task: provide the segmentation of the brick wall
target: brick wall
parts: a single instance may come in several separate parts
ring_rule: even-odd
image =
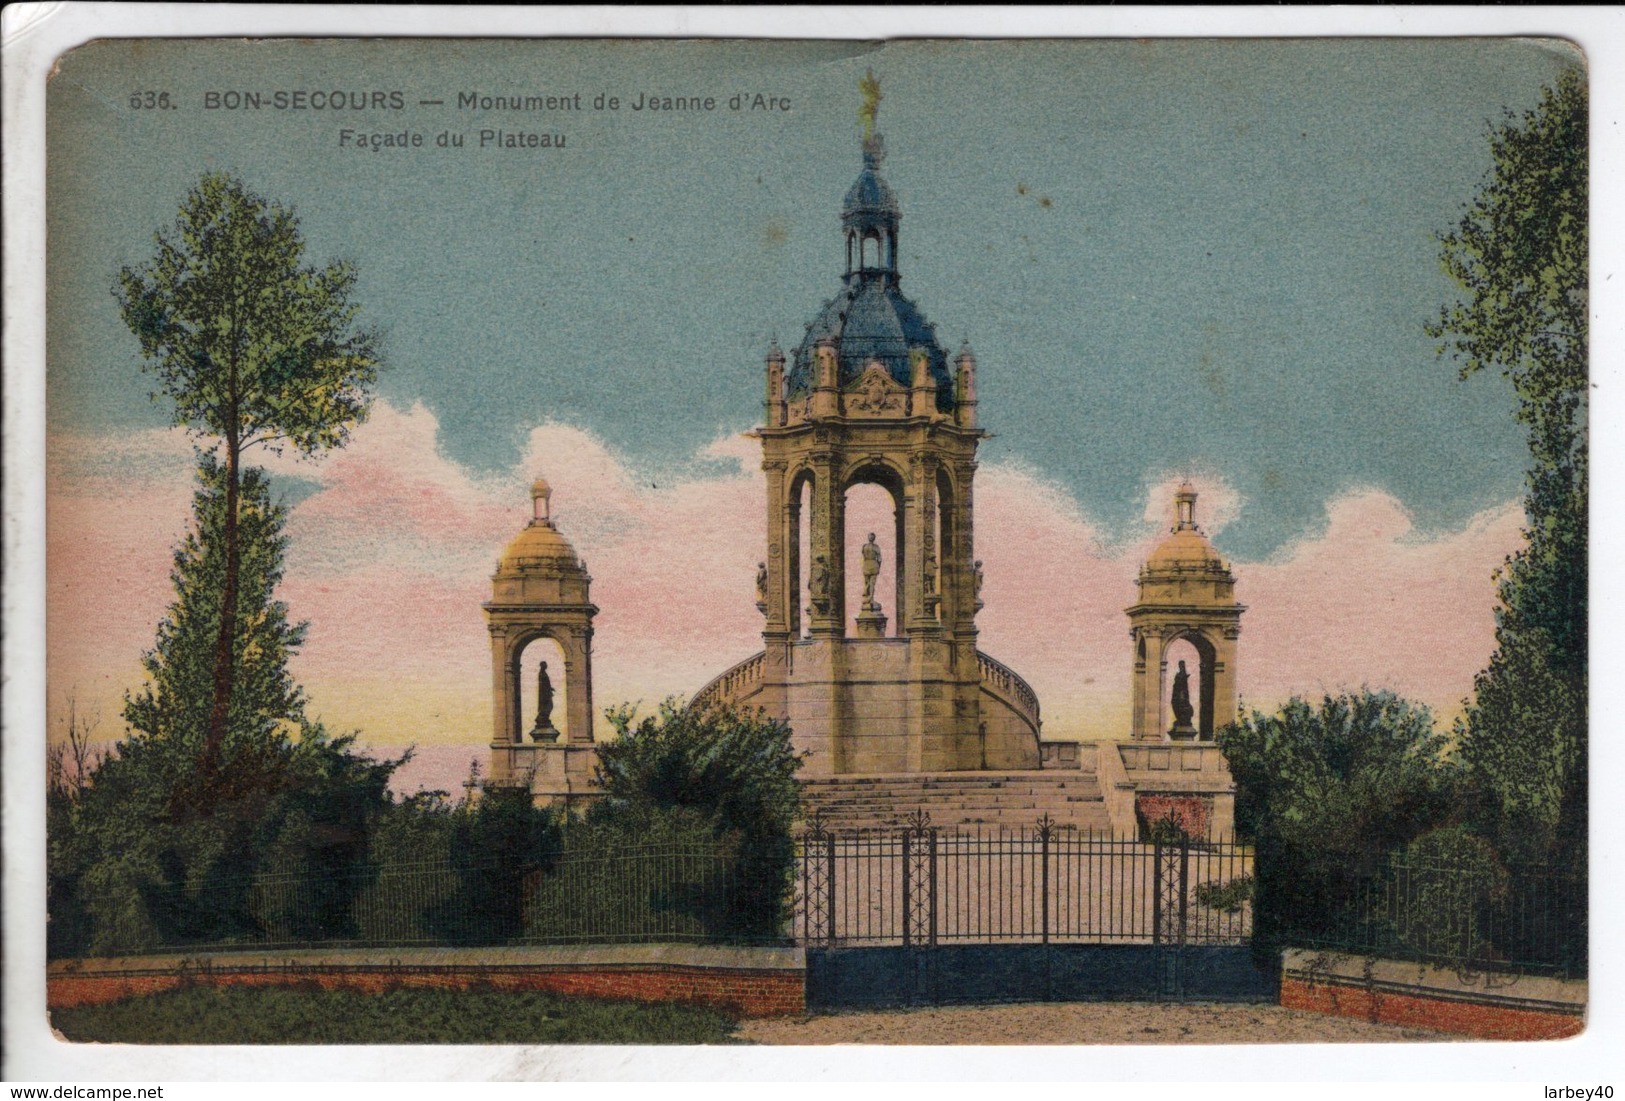
[[[1283,1007],[1471,1036],[1480,1039],[1522,1041],[1559,1039],[1580,1034],[1585,1028],[1586,982],[1507,974],[1481,973],[1465,976],[1444,969],[1396,961],[1325,957],[1301,950],[1284,951],[1279,1001]]]
[[[52,1008],[99,1004],[195,984],[252,986],[314,984],[323,988],[375,992],[399,987],[488,988],[510,991],[545,991],[577,996],[705,1005],[743,1018],[794,1015],[805,1012],[805,964],[774,959],[764,966],[739,966],[737,960],[750,949],[729,950],[730,963],[699,960],[684,962],[639,959],[637,950],[622,953],[634,958],[617,960],[608,952],[592,953],[605,958],[580,959],[582,952],[561,951],[555,959],[513,959],[547,953],[547,949],[493,951],[503,958],[482,962],[433,960],[446,952],[393,951],[384,962],[365,952],[347,960],[342,953],[326,953],[318,957],[269,958],[262,955],[220,954],[186,959],[174,958],[62,961],[51,964],[47,979],[47,1001]],[[677,949],[665,954],[704,956],[700,949]],[[476,954],[462,949],[457,955]]]

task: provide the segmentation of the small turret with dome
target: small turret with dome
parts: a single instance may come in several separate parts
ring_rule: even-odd
[[[1235,601],[1235,575],[1195,522],[1196,489],[1186,480],[1175,493],[1176,521],[1169,535],[1150,553],[1137,578],[1138,601],[1127,609],[1134,647],[1132,736],[1137,740],[1162,740],[1169,736],[1209,739],[1236,707],[1236,647],[1244,606]],[[1198,661],[1196,723],[1180,722],[1170,732],[1164,721],[1167,704],[1167,659],[1170,645],[1183,641],[1194,647]]]
[[[526,786],[541,803],[591,798],[590,777],[594,760],[591,655],[593,619],[598,609],[590,601],[591,578],[584,562],[557,527],[552,516],[552,487],[539,477],[531,485],[532,514],[528,523],[507,545],[492,577],[492,599],[483,604],[492,645],[493,721],[489,786]],[[563,668],[540,666],[538,693],[546,697],[527,745],[525,716],[521,709],[521,662],[529,646],[545,639],[556,645]],[[551,696],[555,679],[563,682],[563,735],[552,723]]]
[[[530,522],[510,541],[497,565],[494,577],[494,599],[499,602],[546,599],[554,603],[565,601],[587,602],[591,579],[573,547],[553,523],[551,512],[552,489],[545,479],[537,478],[531,486],[533,513]]]
[[[1139,581],[1143,600],[1147,599],[1146,585],[1174,584],[1179,587],[1182,599],[1191,595],[1190,584],[1196,581],[1212,585],[1211,598],[1228,603],[1233,599],[1234,578],[1228,566],[1194,520],[1197,492],[1188,480],[1179,485],[1175,495],[1177,520],[1169,536],[1155,548],[1140,571]]]

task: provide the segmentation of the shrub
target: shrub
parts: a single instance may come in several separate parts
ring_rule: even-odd
[[[703,823],[717,843],[736,847],[737,856],[731,876],[738,889],[728,913],[715,915],[722,927],[710,930],[713,934],[755,937],[779,935],[787,918],[795,865],[793,826],[799,812],[800,788],[794,776],[802,762],[792,747],[790,728],[782,721],[725,707],[686,709],[667,699],[655,714],[635,723],[632,708],[624,706],[606,713],[618,737],[600,747],[595,781],[607,796],[588,813],[590,823],[619,829],[629,840],[646,836],[659,820],[675,815]]]
[[[1237,828],[1252,835],[1256,846],[1254,953],[1261,963],[1273,964],[1289,936],[1321,937],[1346,914],[1362,883],[1382,868],[1388,855],[1449,818],[1455,803],[1457,775],[1445,756],[1446,744],[1427,709],[1389,693],[1368,691],[1324,699],[1317,709],[1296,696],[1271,717],[1259,713],[1222,729],[1217,736],[1237,784]]]

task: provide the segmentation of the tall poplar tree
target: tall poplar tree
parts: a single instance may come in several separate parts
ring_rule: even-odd
[[[172,400],[174,422],[218,443],[223,474],[222,566],[209,667],[208,701],[198,765],[206,781],[218,768],[238,680],[238,613],[244,549],[240,523],[244,452],[257,445],[311,454],[342,444],[350,428],[365,417],[379,364],[376,334],[356,326],[358,307],[351,299],[357,273],[345,261],[318,267],[304,264],[305,247],[294,212],[252,193],[242,181],[224,173],[210,173],[189,192],[172,227],[155,234],[156,254],[148,263],[122,269],[115,292],[125,322],[137,337],[148,369],[158,380],[154,396]]]
[[[1477,679],[1462,733],[1461,755],[1485,800],[1479,816],[1508,858],[1576,856],[1585,845],[1587,736],[1588,394],[1588,101],[1584,72],[1569,68],[1544,93],[1536,109],[1508,116],[1490,135],[1494,168],[1454,230],[1441,236],[1443,267],[1463,291],[1428,330],[1460,366],[1461,378],[1492,368],[1509,379],[1518,400],[1517,418],[1526,426],[1531,464],[1526,474],[1526,545],[1507,559],[1500,573],[1495,653]]]

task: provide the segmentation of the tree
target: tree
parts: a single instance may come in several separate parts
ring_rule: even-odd
[[[1518,400],[1517,419],[1526,426],[1531,463],[1526,475],[1526,543],[1501,568],[1495,653],[1479,677],[1461,729],[1461,753],[1481,798],[1480,820],[1506,857],[1539,858],[1559,848],[1571,859],[1583,851],[1586,817],[1587,582],[1588,192],[1588,104],[1584,73],[1569,68],[1531,111],[1508,115],[1489,135],[1494,167],[1454,231],[1440,235],[1443,267],[1464,292],[1428,330],[1456,362],[1462,379],[1492,367],[1509,379]]]
[[[1310,934],[1326,929],[1352,898],[1358,883],[1378,870],[1386,857],[1423,833],[1447,821],[1455,807],[1455,773],[1446,756],[1447,739],[1436,730],[1429,710],[1390,693],[1364,690],[1357,694],[1324,697],[1318,709],[1296,696],[1271,717],[1258,712],[1221,730],[1216,737],[1235,779],[1237,830],[1254,838],[1256,855],[1254,953],[1268,961],[1291,933]]]
[[[802,760],[792,747],[790,727],[778,719],[725,707],[690,709],[667,699],[654,715],[637,722],[629,705],[606,712],[617,738],[599,746],[595,782],[606,794],[590,813],[588,822],[622,826],[629,835],[647,836],[667,830],[680,831],[696,821],[724,848],[736,854],[735,877],[742,889],[724,932],[774,936],[779,931],[794,867],[793,825],[800,811],[800,787],[795,777]]]
[[[124,717],[135,735],[183,750],[176,763],[200,760],[210,721],[213,659],[227,572],[229,509],[228,472],[211,454],[199,454],[192,527],[174,553],[170,577],[176,596],[158,627],[155,646],[142,657],[149,682],[136,693],[127,694]],[[274,598],[283,570],[285,508],[272,502],[264,471],[251,467],[244,472],[236,498],[237,612],[233,617],[234,686],[220,748],[223,756],[274,742],[279,734],[305,724],[304,698],[286,665],[303,641],[306,625],[289,621],[286,605]]]
[[[176,595],[143,662],[149,683],[125,698],[129,734],[98,762],[73,799],[57,798],[49,832],[52,952],[63,954],[226,939],[255,929],[247,900],[254,875],[273,872],[297,883],[297,897],[288,896],[295,932],[322,940],[348,934],[355,881],[369,863],[371,826],[390,806],[388,777],[406,758],[379,761],[352,752],[353,736],[334,737],[306,715],[304,697],[286,667],[306,631],[274,596],[283,571],[285,509],[273,503],[263,471],[246,469],[240,491],[241,589],[234,644],[238,668],[216,782],[200,788],[199,749],[207,731],[211,657],[224,569],[225,469],[212,455],[200,455],[191,529],[175,551],[171,576]]]
[[[138,339],[148,369],[156,375],[159,392],[174,402],[174,423],[218,440],[224,456],[223,570],[210,670],[209,703],[199,765],[205,779],[215,772],[230,719],[237,673],[235,642],[243,548],[239,527],[243,451],[257,445],[309,454],[342,444],[351,426],[364,418],[378,367],[376,334],[354,327],[358,308],[350,299],[356,278],[353,266],[339,261],[322,268],[302,266],[305,247],[294,212],[253,194],[238,178],[211,172],[190,191],[170,232],[156,233],[157,255],[145,264],[122,268],[115,292],[125,322]]]
[[[789,726],[782,721],[723,707],[692,710],[667,699],[655,714],[635,723],[631,706],[609,710],[607,716],[617,738],[599,746],[594,782],[605,790],[604,807],[617,812],[642,806],[692,808],[705,814],[720,830],[736,830],[749,835],[789,834],[799,811],[800,788],[794,776],[802,761],[791,746]]]

